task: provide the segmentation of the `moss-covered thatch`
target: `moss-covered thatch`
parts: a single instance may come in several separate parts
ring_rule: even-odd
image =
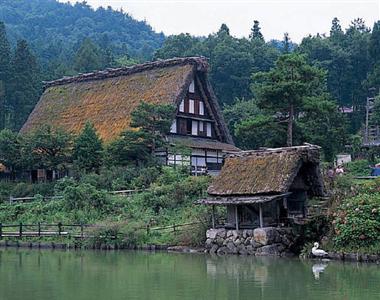
[[[181,145],[191,148],[196,149],[223,150],[221,151],[230,152],[237,152],[241,150],[235,146],[231,144],[225,143],[220,142],[216,140],[201,138],[192,137],[176,136],[174,135],[169,137],[169,141],[174,144]]]
[[[237,154],[230,155],[226,159],[220,175],[215,178],[208,190],[209,194],[215,196],[232,196],[230,195],[243,196],[273,194],[280,194],[288,192],[301,167],[305,167],[304,172],[312,186],[311,191],[316,195],[323,196],[323,187],[319,165],[319,147],[311,145],[304,146],[241,152]]]
[[[46,83],[46,89],[40,100],[22,128],[20,133],[26,133],[34,130],[40,126],[46,124],[64,129],[75,134],[79,133],[87,121],[92,122],[103,141],[108,142],[114,139],[123,131],[129,128],[132,113],[142,101],[153,104],[178,104],[183,98],[189,86],[195,75],[203,78],[205,88],[208,89],[207,68],[207,61],[203,58],[182,58],[153,62],[126,68],[110,69],[103,71],[66,78]],[[220,139],[232,143],[228,132],[215,99],[209,99],[213,104],[218,129],[221,134]],[[211,91],[207,91],[209,95],[213,95]]]

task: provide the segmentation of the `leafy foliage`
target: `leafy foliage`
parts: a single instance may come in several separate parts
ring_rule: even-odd
[[[364,193],[347,200],[338,208],[333,224],[335,233],[334,241],[337,246],[355,249],[359,247],[366,247],[380,243],[379,233],[380,227],[380,204],[378,200],[380,196],[379,192],[370,194]]]
[[[22,157],[29,169],[35,169],[39,168],[51,170],[62,170],[67,169],[67,165],[71,160],[71,155],[72,139],[71,135],[60,129],[53,128],[49,126],[43,126],[26,136],[25,137],[25,144],[23,148]]]

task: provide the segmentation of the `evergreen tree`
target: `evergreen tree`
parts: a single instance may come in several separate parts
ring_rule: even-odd
[[[11,171],[12,173],[18,169],[22,166],[21,152],[22,146],[22,138],[16,133],[8,129],[0,130],[0,163],[4,165],[7,169]]]
[[[298,115],[302,110],[304,102],[306,97],[314,95],[319,95],[325,91],[324,81],[325,79],[325,72],[322,70],[307,64],[304,56],[297,54],[285,54],[279,58],[276,63],[276,67],[268,72],[262,72],[258,73],[253,76],[254,80],[253,89],[257,97],[259,106],[264,109],[269,109],[273,114],[277,114],[287,122],[287,146],[293,146],[293,128],[295,120]]]
[[[169,133],[171,124],[175,116],[175,108],[171,105],[159,105],[142,102],[132,114],[131,127],[134,129],[127,130],[121,134],[119,138],[109,145],[107,149],[108,155],[113,164],[127,165],[132,163],[138,165],[142,163],[146,163],[152,160],[152,155],[158,147],[168,147],[165,137]]]
[[[371,35],[369,41],[369,52],[371,57],[372,63],[380,63],[380,21],[378,21],[374,23],[374,24]]]
[[[344,33],[340,24],[340,23],[339,19],[335,17],[332,21],[332,25],[330,31],[330,38],[332,41],[332,42],[337,44],[341,43],[344,37]]]
[[[290,38],[288,33],[286,33],[288,32],[284,33],[283,46],[283,53],[287,54],[290,53]]]
[[[102,60],[99,51],[98,47],[93,43],[91,39],[85,38],[78,50],[74,59],[74,69],[79,72],[85,73],[95,71],[93,70],[98,70],[102,68]]]
[[[228,36],[230,35],[230,31],[228,26],[224,23],[223,23],[217,33],[218,36],[223,36],[227,35]]]
[[[41,90],[40,70],[35,57],[30,50],[26,40],[22,40],[17,43],[16,50],[12,62],[12,80],[10,101],[11,119],[12,121],[10,125],[13,129],[18,130],[24,123],[37,102],[39,98]]]
[[[6,122],[7,103],[9,84],[10,68],[11,52],[11,48],[7,36],[4,23],[0,21],[0,130],[5,128]]]
[[[257,40],[264,41],[264,38],[261,32],[261,29],[259,25],[259,21],[258,20],[254,20],[254,24],[252,28],[251,27],[251,32],[249,36],[250,39],[253,40]]]
[[[87,122],[83,130],[76,140],[74,144],[73,157],[74,163],[78,170],[84,170],[85,172],[89,172],[98,171],[102,164],[103,158],[103,149],[102,142],[98,136],[94,127],[91,122]]]

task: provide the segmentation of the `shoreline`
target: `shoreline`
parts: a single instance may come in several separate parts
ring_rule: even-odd
[[[144,245],[133,247],[119,247],[115,245],[100,245],[100,247],[86,247],[75,245],[74,243],[50,242],[28,242],[20,241],[0,240],[0,248],[8,248],[35,249],[70,250],[100,250],[104,251],[125,250],[148,251],[163,251],[169,253],[186,253],[211,254],[204,248],[200,248],[184,246],[156,245]],[[380,255],[376,254],[367,254],[340,252],[342,253],[335,252],[331,252],[328,257],[321,259],[313,257],[302,258],[295,254],[292,258],[296,257],[307,260],[326,260],[346,262],[373,263],[374,264],[380,265]],[[224,256],[256,256],[256,255],[245,255],[225,254],[221,255],[215,254],[214,255],[223,257]],[[283,256],[267,255],[267,257],[285,258],[289,258],[291,257]],[[260,258],[263,255],[258,255]]]

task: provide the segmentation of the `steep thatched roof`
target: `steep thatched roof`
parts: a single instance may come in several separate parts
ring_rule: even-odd
[[[188,57],[152,62],[131,67],[112,69],[67,78],[45,83],[45,91],[35,108],[22,128],[20,133],[27,133],[44,124],[62,128],[73,133],[79,133],[87,121],[91,121],[94,125],[102,139],[107,142],[114,139],[123,131],[128,129],[131,119],[131,112],[142,102],[154,104],[177,104],[182,100],[195,74],[201,80],[206,90],[209,85],[207,74],[208,65],[206,59],[199,57]],[[211,89],[205,93],[210,97],[209,101],[213,103],[213,112],[215,116],[220,139],[229,143],[233,143],[223,119],[216,99]]]
[[[308,144],[303,146],[272,149],[266,149],[254,151],[246,151],[229,155],[226,159],[220,175],[215,178],[207,192],[212,196],[241,196],[264,195],[282,194],[288,192],[291,185],[299,172],[303,168],[302,176],[307,177],[306,180],[309,184],[313,195],[323,196],[323,185],[319,165],[319,153],[320,147]]]

